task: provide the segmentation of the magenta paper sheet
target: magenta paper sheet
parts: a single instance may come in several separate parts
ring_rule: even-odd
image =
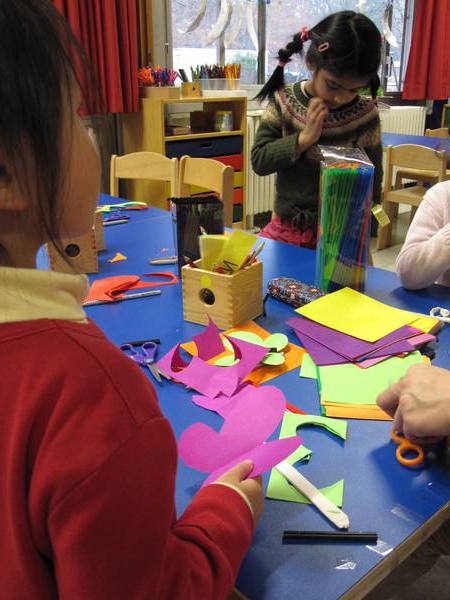
[[[272,386],[264,386],[258,388],[254,388],[237,401],[226,417],[221,430],[217,432],[204,423],[196,423],[183,432],[179,441],[178,448],[181,459],[189,466],[203,472],[210,473],[203,485],[213,482],[230,468],[246,459],[254,461],[254,467],[249,476],[254,477],[271,468],[289,456],[301,445],[302,441],[299,436],[266,442],[267,438],[275,431],[285,413],[286,401],[282,391]]]

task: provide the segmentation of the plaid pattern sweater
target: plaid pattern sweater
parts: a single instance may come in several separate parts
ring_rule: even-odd
[[[305,126],[309,98],[302,90],[301,81],[286,86],[275,93],[265,111],[252,148],[251,155],[253,169],[259,175],[277,173],[276,184],[276,197],[274,211],[283,220],[289,221],[300,229],[316,226],[317,219],[320,170],[320,161],[321,157],[318,145],[327,145],[351,147],[360,146],[364,149],[375,166],[375,174],[373,198],[375,202],[381,201],[382,155],[380,123],[377,107],[372,99],[357,96],[352,102],[329,112],[323,123],[322,134],[318,142],[297,158],[296,154],[296,144],[299,133]]]

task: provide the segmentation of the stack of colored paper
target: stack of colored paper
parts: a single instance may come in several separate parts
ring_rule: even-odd
[[[366,267],[370,230],[370,215],[374,168],[367,156],[361,149],[335,148],[321,147],[323,158],[321,167],[320,204],[319,233],[317,247],[316,272],[316,285],[326,291],[334,291],[346,285],[364,291],[366,282]]]
[[[411,365],[423,362],[424,357],[415,349],[436,339],[429,332],[438,321],[391,307],[348,288],[344,288],[296,310],[303,316],[289,319],[286,323],[293,328],[309,356],[304,357],[300,376],[317,378],[322,410],[327,416],[354,418],[389,419],[378,407],[375,400],[379,394],[402,377]]]

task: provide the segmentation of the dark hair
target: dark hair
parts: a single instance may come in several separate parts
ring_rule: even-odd
[[[64,172],[61,163],[61,141],[65,108],[72,100],[72,91],[77,72],[85,62],[82,50],[66,22],[49,0],[0,0],[0,176],[10,173],[19,184],[21,192],[34,201],[36,210],[46,236],[58,246],[59,232],[57,201],[64,177]],[[0,246],[1,253],[5,256],[7,251]]]
[[[341,11],[326,17],[310,30],[304,30],[294,35],[291,42],[278,51],[279,64],[273,72],[270,78],[256,97],[260,102],[284,86],[284,65],[288,63],[294,54],[302,55],[304,44],[308,39],[311,43],[306,54],[306,61],[316,69],[324,68],[337,77],[349,74],[363,77],[367,76],[372,98],[375,98],[380,82],[377,72],[381,57],[381,34],[373,22],[363,14],[352,11]]]

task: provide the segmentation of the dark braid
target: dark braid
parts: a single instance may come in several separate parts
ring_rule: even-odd
[[[284,66],[291,61],[291,57],[295,54],[302,54],[304,44],[300,33],[298,33],[293,36],[292,41],[287,44],[285,48],[279,49],[278,54],[279,62],[269,79],[255,98],[260,102],[261,102],[271,95],[277,90],[284,86]]]

